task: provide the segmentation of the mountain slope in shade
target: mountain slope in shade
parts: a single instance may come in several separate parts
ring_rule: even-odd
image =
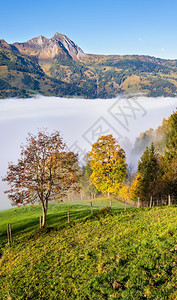
[[[7,43],[3,40],[0,40],[0,98],[13,97],[28,97],[34,94],[38,94],[39,93],[47,96],[52,95],[54,96],[57,95],[61,97],[64,96],[75,96],[81,94],[80,88],[69,83],[47,76],[42,69],[38,62],[38,58],[35,56],[29,56],[22,53],[17,49],[15,45],[11,45]]]
[[[18,53],[19,53],[19,50],[14,46],[16,45],[11,45],[6,42],[5,40],[1,39],[0,42],[0,49],[4,49],[14,51]]]

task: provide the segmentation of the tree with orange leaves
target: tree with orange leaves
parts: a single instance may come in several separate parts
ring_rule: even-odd
[[[21,146],[21,156],[16,165],[12,163],[9,164],[7,174],[3,180],[8,182],[10,186],[9,190],[5,192],[13,203],[16,205],[21,205],[38,202],[42,204],[43,217],[42,226],[46,226],[46,218],[49,201],[59,199],[65,196],[67,191],[71,188],[76,190],[79,189],[77,183],[80,177],[77,156],[72,152],[68,151],[66,145],[63,141],[58,131],[53,132],[52,134],[48,134],[46,130],[38,131],[37,135],[28,134],[27,145]]]

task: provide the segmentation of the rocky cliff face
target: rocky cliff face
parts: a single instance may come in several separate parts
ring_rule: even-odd
[[[40,60],[52,60],[57,57],[60,58],[73,58],[74,60],[78,60],[85,55],[81,48],[79,48],[77,44],[76,44],[72,41],[66,36],[62,34],[58,33],[57,33],[50,39],[45,38],[47,37],[41,36],[35,38],[23,43],[14,43],[14,45],[20,52],[29,56],[35,56]]]

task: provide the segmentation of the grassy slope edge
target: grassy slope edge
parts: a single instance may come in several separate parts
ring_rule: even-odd
[[[0,278],[1,284],[0,299],[115,299],[177,299],[177,219],[176,206],[133,209],[123,210],[114,208],[111,213],[107,208],[98,211],[99,205],[95,209],[94,216],[89,215],[89,206],[77,205],[70,206],[72,213],[72,222],[67,224],[62,211],[66,213],[68,205],[62,204],[59,214],[55,217],[50,216],[50,227],[42,232],[29,226],[28,221],[16,237],[11,247],[5,246],[0,261]],[[20,220],[20,214],[26,214],[22,210],[27,208],[20,208],[16,221]],[[56,207],[52,206],[52,211],[56,213]],[[6,213],[1,211],[0,217]]]

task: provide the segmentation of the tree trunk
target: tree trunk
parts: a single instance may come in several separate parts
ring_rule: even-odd
[[[43,216],[42,223],[42,227],[43,229],[46,225],[46,217],[48,205],[48,201],[46,200],[46,207],[44,202],[42,202],[42,208]]]
[[[42,224],[42,228],[44,228],[46,224],[46,214],[44,209],[43,211],[43,215]]]

